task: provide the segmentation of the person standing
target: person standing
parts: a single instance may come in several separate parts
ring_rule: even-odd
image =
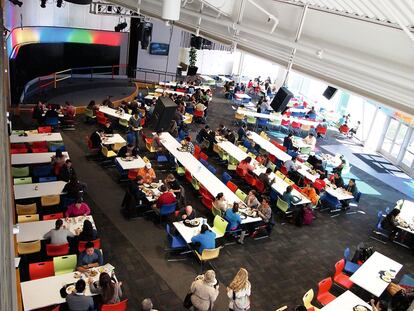
[[[139,150],[139,131],[141,128],[141,119],[140,119],[138,111],[136,111],[130,119],[129,122],[130,129],[133,134],[134,132],[135,140],[135,145]]]
[[[230,284],[227,289],[227,295],[229,299],[229,311],[246,311],[250,310],[250,305],[251,285],[248,279],[248,272],[245,268],[240,268],[236,275]]]
[[[219,287],[214,270],[208,270],[202,275],[197,276],[195,280],[192,284],[190,288],[191,296],[191,301],[193,305],[195,311],[210,311],[214,309],[214,303],[218,297],[219,291]]]

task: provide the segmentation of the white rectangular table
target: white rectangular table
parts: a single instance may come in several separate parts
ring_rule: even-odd
[[[152,100],[154,98],[158,99],[159,95],[148,95],[143,98],[147,100]]]
[[[207,220],[201,217],[195,219],[201,220],[199,226],[195,227],[184,226],[183,221],[176,222],[172,222],[174,226],[186,242],[188,244],[190,244],[192,238],[200,233],[201,227],[203,223],[203,219],[204,219],[207,225],[211,230],[211,227],[207,224]]]
[[[118,163],[123,170],[137,169],[142,168],[145,166],[145,163],[142,158],[138,156],[138,157],[130,161],[127,161],[120,157],[116,157],[115,161]]]
[[[269,141],[258,134],[254,132],[248,132],[247,135],[248,138],[251,139],[260,146],[260,147],[276,157],[277,159],[282,161],[283,162],[284,162],[293,158],[290,155],[278,148]]]
[[[44,153],[36,153],[16,154],[12,154],[11,157],[11,164],[13,165],[17,165],[34,164],[49,163],[51,162],[51,158],[55,155],[55,152],[48,152]],[[62,152],[66,159],[70,159],[69,158],[68,152]]]
[[[314,182],[321,176],[318,174],[311,174],[309,170],[305,165],[301,165],[301,167],[296,171],[304,177],[312,181],[313,182]]]
[[[28,143],[44,141],[50,142],[53,141],[63,141],[63,139],[60,133],[46,133],[42,134],[30,134],[26,136],[21,136],[14,134],[10,135],[10,143]]]
[[[401,219],[408,224],[413,224],[414,222],[414,202],[408,200],[404,200],[404,202],[400,209],[400,214],[398,215],[398,219]],[[399,228],[412,234],[414,234],[414,231],[407,227],[398,226]]]
[[[368,310],[372,310],[371,306],[363,300],[350,291],[348,290],[339,296],[334,300],[322,308],[321,311],[352,311],[355,306],[359,305],[367,307]]]
[[[278,120],[287,120],[291,122],[295,121],[301,124],[312,126],[316,127],[319,123],[319,122],[305,119],[301,119],[293,117],[288,117],[273,113],[274,114],[269,114],[257,113],[256,111],[244,109],[242,108],[238,108],[237,113],[240,114],[247,116],[256,117],[254,118],[268,119],[273,121]]]
[[[248,100],[250,101],[251,99],[252,98],[248,95],[244,93],[238,93],[234,94],[234,97],[239,100]]]
[[[102,139],[102,144],[107,145],[111,145],[117,143],[121,143],[119,144],[125,143],[126,145],[126,142],[124,138],[119,134],[114,134],[110,135],[105,135]]]
[[[99,109],[99,111],[105,114],[115,118],[122,119],[128,121],[132,116],[131,114],[125,113],[121,113],[117,110],[106,106],[100,106]]]
[[[163,94],[164,93],[171,94],[175,94],[179,96],[181,96],[179,95],[183,96],[187,94],[183,92],[178,92],[173,90],[158,88],[154,91],[157,93]]]
[[[272,188],[278,193],[282,196],[286,189],[289,185],[289,184],[275,174],[274,175],[274,183],[272,184]],[[299,205],[311,203],[311,201],[305,196],[295,189],[292,190],[292,195],[293,195],[300,198],[302,200],[297,203],[291,203],[294,205]]]
[[[378,252],[376,252],[365,262],[349,279],[354,283],[377,297],[378,297],[382,294],[389,284],[380,278],[380,271],[387,271],[394,270],[394,276],[401,270],[402,266],[401,264],[389,258]]]
[[[14,192],[16,200],[20,199],[35,198],[43,196],[54,195],[60,195],[63,189],[67,182],[61,181],[52,181],[54,182],[34,183],[30,184],[14,185]]]
[[[78,282],[78,279],[74,277],[75,272],[70,272],[70,273],[54,276],[23,282],[21,284],[22,298],[25,311],[27,311],[54,305],[64,303],[65,299],[60,296],[60,289],[65,285]],[[108,273],[111,274],[114,268],[109,263],[101,267]],[[87,286],[86,285],[85,295],[92,296],[86,276],[82,276],[86,282]],[[99,267],[94,269],[99,273],[92,279],[98,282],[101,268]]]
[[[182,152],[177,149],[181,147],[181,144],[167,132],[163,132],[160,137],[163,145],[176,159],[183,166],[190,172],[193,177],[211,193],[215,197],[219,192],[223,193],[227,202],[231,205],[235,202],[243,203],[223,182],[196,159],[193,155],[188,152]],[[254,220],[247,218],[242,220],[242,224],[261,220],[259,217],[253,218]]]
[[[44,221],[39,221],[23,223],[18,224],[19,228],[19,232],[17,235],[17,242],[25,242],[37,240],[44,240],[43,236],[52,229],[54,229],[56,220],[42,220]],[[84,220],[89,219],[95,228],[93,217],[89,215],[90,216],[83,216],[73,217],[69,218],[70,222],[67,222],[65,218],[62,218],[64,226],[71,232],[75,235],[77,235],[77,229],[82,229]]]
[[[349,200],[354,198],[352,194],[348,192],[343,188],[334,188],[331,183],[326,177],[324,180],[326,184],[325,191],[331,195],[337,198],[339,201],[344,200]]]

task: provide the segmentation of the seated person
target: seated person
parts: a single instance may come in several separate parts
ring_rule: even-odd
[[[318,134],[318,130],[323,129],[327,129],[328,125],[325,118],[324,120],[323,118],[322,122],[317,125],[316,129],[317,137],[321,138],[322,136],[319,132]]]
[[[237,132],[238,136],[238,140],[241,141],[243,141],[246,137],[247,139],[246,133],[247,129],[247,125],[246,124],[242,124],[238,130]]]
[[[82,193],[84,192],[86,188],[85,184],[80,182],[75,174],[73,174],[71,179],[69,181],[64,187],[61,193],[65,193],[67,198],[77,200],[77,199],[82,197]]]
[[[90,215],[90,209],[88,205],[80,199],[78,197],[77,202],[69,205],[65,214],[66,217],[73,217]]]
[[[151,145],[155,150],[159,151],[163,149],[163,146],[161,141],[160,136],[162,133],[161,131],[158,131],[153,135]]]
[[[79,233],[78,238],[79,241],[92,241],[97,239],[98,238],[97,231],[98,230],[94,229],[92,224],[90,220],[86,219],[85,221],[84,219],[82,231]]]
[[[294,134],[290,133],[284,138],[283,145],[283,146],[287,148],[288,151],[292,150],[296,150],[298,149],[293,146],[293,135]]]
[[[338,172],[334,172],[329,179],[332,184],[337,188],[344,188],[344,182],[341,176]]]
[[[202,224],[200,234],[194,236],[191,240],[192,243],[197,244],[199,245],[197,249],[198,253],[201,255],[203,250],[206,249],[213,249],[217,246],[215,242],[216,234],[210,230],[208,226],[206,224]]]
[[[156,179],[156,175],[154,170],[150,162],[149,162],[145,164],[145,167],[139,169],[137,175],[138,175],[142,176],[143,180],[143,183],[151,184]]]
[[[167,186],[168,190],[176,194],[176,195],[180,193],[181,190],[180,183],[178,182],[173,174],[168,174],[165,179],[163,183]]]
[[[44,239],[50,239],[50,244],[56,245],[60,245],[68,243],[68,237],[74,237],[74,234],[73,234],[63,226],[63,222],[62,219],[57,219],[55,223],[55,228],[51,230],[44,235]]]
[[[108,135],[114,134],[114,131],[110,121],[109,120],[105,122],[104,133],[105,134],[110,134]]]
[[[311,183],[309,183],[301,190],[302,194],[306,196],[311,202],[313,206],[316,206],[318,202],[318,196],[315,189]]]
[[[343,170],[346,164],[346,161],[343,159],[341,159],[341,163],[337,166],[332,169],[333,174],[334,172],[338,172],[341,176],[342,173],[342,169]]]
[[[229,222],[228,227],[229,230],[232,231],[236,230],[239,226],[241,223],[241,218],[239,214],[238,215],[239,204],[236,202],[234,202],[232,208],[228,208],[225,213],[225,217],[224,218]]]
[[[95,310],[94,302],[92,296],[85,296],[85,292],[86,284],[84,280],[83,279],[79,279],[75,284],[75,288],[76,292],[72,292],[72,293],[66,296],[66,302],[70,311],[91,311]]]
[[[58,179],[62,181],[69,182],[70,178],[71,180],[76,173],[72,165],[72,161],[69,159],[68,158],[65,162],[65,163],[61,168],[58,177]]]
[[[201,143],[205,140],[209,141],[210,139],[209,135],[210,137],[209,131],[210,133],[210,127],[207,125],[205,125],[199,132],[196,137],[196,141],[199,143]]]
[[[237,167],[239,169],[243,171],[243,176],[244,176],[250,171],[254,171],[255,167],[251,164],[252,160],[252,158],[251,157],[247,157],[239,163]]]
[[[236,141],[236,137],[233,131],[232,130],[228,130],[226,134],[225,133],[225,138],[230,142],[234,144]]]
[[[101,266],[103,265],[103,259],[101,251],[99,249],[95,249],[93,243],[89,241],[85,245],[85,250],[81,252],[78,256],[77,266],[77,270],[81,272],[85,272],[86,271],[90,268]]]
[[[320,175],[320,179],[324,180],[327,174],[327,173],[324,167],[323,166],[323,161],[318,159],[317,160],[317,161],[313,167],[316,172]]]
[[[56,111],[56,107],[53,105],[50,109],[46,111],[45,115],[45,119],[52,118],[57,118],[59,117],[59,113]]]
[[[308,158],[307,161],[312,167],[314,167],[318,161],[318,159],[315,155],[314,153],[311,153]]]
[[[192,154],[194,154],[195,149],[194,145],[191,141],[191,139],[188,135],[181,143],[181,148],[180,146],[179,151],[184,152],[188,152]]]
[[[216,131],[220,136],[224,136],[227,132],[227,128],[223,125],[225,124],[220,124]]]
[[[192,220],[196,218],[196,212],[191,205],[187,205],[186,207],[180,209],[178,213],[178,220],[176,221],[187,220]]]
[[[162,207],[160,206],[172,204],[177,202],[176,199],[175,195],[172,192],[168,191],[167,187],[165,185],[161,185],[160,188],[161,195],[158,198],[156,203],[156,207],[159,209]]]
[[[300,202],[301,200],[302,199],[292,194],[293,187],[290,184],[286,189],[281,198],[284,201],[288,204],[288,208],[290,209],[292,204],[295,204]]]
[[[122,282],[118,282],[113,278],[111,278],[109,274],[105,272],[102,272],[99,277],[99,281],[96,285],[92,278],[89,279],[90,290],[92,294],[100,294],[102,300],[102,304],[115,304],[121,301],[122,294],[122,290],[121,288]]]
[[[256,191],[251,189],[246,197],[245,201],[244,201],[249,208],[257,208],[260,204],[256,196]]]
[[[315,138],[313,133],[309,133],[304,139],[303,137],[303,142],[306,144],[311,146],[312,150],[315,148],[316,144],[316,138]]]
[[[267,226],[267,230],[270,235],[271,229],[271,225],[272,211],[270,205],[270,200],[268,197],[264,197],[263,196],[262,201],[257,210],[258,214],[258,215]]]
[[[67,157],[64,155],[63,154],[61,149],[57,149],[54,156],[52,156],[51,160],[51,164],[53,168],[53,171],[56,176],[59,176],[61,168],[62,168],[65,163]]]
[[[125,158],[128,157],[136,157],[138,154],[138,150],[134,144],[129,144],[120,148],[117,155],[119,157]]]
[[[272,171],[270,168],[267,168],[266,171],[261,173],[258,177],[259,180],[265,185],[266,191],[269,191],[272,184],[273,180],[270,175],[271,175]]]
[[[394,208],[391,212],[384,217],[381,222],[381,227],[386,230],[390,232],[389,238],[392,240],[395,236],[397,232],[398,225],[399,225],[396,218],[400,213],[400,209]]]
[[[357,132],[361,124],[360,120],[359,122],[358,120],[357,122],[349,131],[349,136],[353,137]]]
[[[345,188],[347,192],[351,193],[354,198],[356,198],[359,192],[359,191],[356,185],[356,182],[354,178],[351,178]],[[343,208],[346,209],[348,208],[350,203],[353,200],[349,199],[351,200],[343,200],[341,201],[342,205]]]
[[[102,136],[104,133],[103,129],[98,129],[91,134],[90,138],[91,144],[93,149],[99,149],[101,148],[102,140]]]
[[[296,161],[297,159],[296,155],[295,157],[294,155],[291,160],[287,160],[284,164],[288,172],[288,176],[291,180],[297,184],[300,182],[301,178],[301,175],[296,171],[300,168]]]
[[[227,209],[228,204],[226,200],[225,199],[224,194],[221,192],[217,194],[213,203],[213,206],[217,209],[222,210],[220,211],[225,212]]]

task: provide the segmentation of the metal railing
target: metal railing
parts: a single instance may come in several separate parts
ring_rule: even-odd
[[[136,78],[136,80],[141,81],[147,83],[157,83],[161,81],[177,81],[177,80],[180,76],[177,72],[175,73],[163,71],[155,70],[144,68],[137,68],[133,70],[134,75]]]

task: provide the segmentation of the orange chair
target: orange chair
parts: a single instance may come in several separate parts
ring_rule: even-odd
[[[325,279],[324,279],[318,283],[318,291],[317,298],[318,302],[322,304],[322,305],[326,305],[335,299],[336,299],[336,296],[332,295],[329,291],[331,289],[332,285],[332,279],[333,278],[329,277]]]
[[[238,186],[233,183],[234,182],[228,181],[226,185],[227,185],[227,186],[231,191],[235,193],[237,191],[238,187]]]
[[[47,277],[54,276],[54,266],[53,261],[47,261],[45,262],[41,262],[33,263],[29,264],[29,272],[30,280],[33,280]]]
[[[211,197],[204,194],[203,193],[201,201],[203,205],[209,209],[210,210],[212,210],[213,206],[213,201]]]
[[[63,212],[59,213],[55,213],[51,214],[43,215],[43,220],[52,220],[59,219],[64,217]]]
[[[349,289],[353,286],[353,282],[351,280],[350,282],[349,276],[343,273],[343,270],[345,266],[345,261],[346,260],[342,259],[336,263],[335,266],[334,282],[339,285],[347,289]]]
[[[88,241],[79,241],[78,246],[78,251],[81,252],[85,250],[85,246],[87,242]],[[101,242],[99,238],[97,239],[89,242],[92,242],[94,244],[94,248],[96,249],[100,249],[101,247]]]
[[[250,186],[254,187],[256,184],[256,178],[252,175],[248,173],[247,173],[244,178],[244,179]]]
[[[48,244],[46,246],[46,252],[49,257],[61,256],[69,254],[69,243],[65,243],[65,244],[58,245]]]
[[[41,126],[43,127],[38,127],[38,133],[52,133],[52,127],[50,126]]]
[[[106,304],[102,305],[101,311],[126,311],[127,309],[128,299],[126,299],[118,303],[114,304]]]

